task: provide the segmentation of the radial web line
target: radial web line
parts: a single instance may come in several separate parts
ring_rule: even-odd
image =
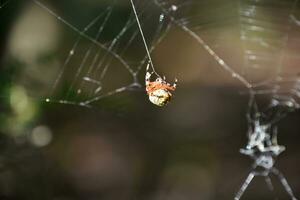
[[[108,49],[110,50],[108,51],[113,51],[113,49],[117,44],[117,43],[119,40],[126,32],[130,27],[132,25],[132,21],[130,20],[130,16],[129,18],[124,26],[120,32],[113,40]],[[104,77],[108,68],[108,64],[107,63],[103,70],[101,74],[100,75],[100,79],[101,81]],[[103,63],[99,63],[99,64],[96,69],[96,72],[99,71],[99,70]],[[133,70],[132,70],[130,72],[133,76],[134,72]]]
[[[68,55],[60,71],[58,76],[55,81],[51,93],[53,94],[57,86],[63,75],[65,70],[71,59],[75,53],[79,43],[84,38],[90,41],[95,45],[105,50],[106,56],[111,55],[115,58],[134,76],[134,80],[136,80],[136,74],[127,63],[126,61],[122,59],[120,55],[119,55],[113,51],[114,46],[116,45],[118,40],[126,31],[132,25],[134,24],[132,20],[127,22],[131,25],[128,27],[128,23],[119,34],[113,41],[109,47],[104,46],[104,45],[97,41],[100,36],[112,10],[110,6],[106,12],[105,11],[106,16],[105,20],[100,27],[97,35],[95,39],[87,35],[86,32],[95,24],[99,21],[103,15],[103,13],[97,17],[91,22],[81,31],[77,28],[62,18],[51,10],[46,6],[39,1],[35,0],[31,0],[40,7],[45,10],[74,31],[79,34],[79,35]],[[93,98],[79,103],[71,101],[65,100],[53,100],[49,98],[46,99],[47,102],[60,103],[64,104],[77,105],[83,106],[90,107],[88,104],[117,93],[122,92],[129,88],[132,84],[128,86],[119,88],[107,93]],[[68,90],[66,99],[69,96],[74,87],[75,83],[78,79],[81,73],[83,68],[86,64],[87,61],[90,56],[93,46],[93,44],[85,53],[83,58],[74,78],[70,87]],[[98,59],[101,56],[99,51],[95,56],[91,65],[88,71],[88,75],[93,71]],[[101,82],[88,78],[90,77],[84,77],[80,84],[79,91],[83,83],[83,81],[87,81],[99,84]],[[106,65],[100,76],[103,78],[112,59],[112,57]],[[102,58],[97,68],[101,66],[106,58]]]
[[[62,66],[62,68],[59,73],[59,74],[54,83],[53,86],[51,94],[53,95],[54,92],[65,71],[67,66],[69,63],[71,59],[74,55],[78,46],[78,45],[82,39],[82,35],[80,34],[77,38],[71,50],[70,50],[68,55],[67,58]],[[106,12],[105,12],[101,14],[93,20],[84,28],[82,33],[84,33],[88,31]],[[109,15],[110,12],[111,14],[111,9],[110,7],[107,9],[108,13],[107,15]],[[94,42],[93,44],[95,44]]]
[[[97,41],[91,37],[87,35],[86,35],[84,31],[81,31],[77,28],[65,20],[55,13],[50,9],[40,2],[36,0],[31,0],[34,2],[39,6],[55,17],[60,21],[66,25],[74,31],[80,34],[80,36],[84,37],[86,39],[94,43],[99,47],[106,51],[108,51],[108,53],[117,59],[128,71],[132,73],[133,72],[132,70],[125,60],[121,58],[118,54],[116,54],[113,52],[109,51],[107,47],[101,43]]]
[[[252,90],[252,86],[243,76],[238,73],[227,64],[222,58],[217,55],[214,51],[201,37],[191,30],[188,27],[181,23],[173,17],[170,15],[170,11],[162,7],[162,5],[157,1],[159,0],[154,0],[157,6],[162,10],[164,14],[166,14],[175,25],[179,27],[185,32],[193,38],[210,54],[218,63],[223,69],[230,73],[232,77],[237,79],[245,86],[250,90]]]

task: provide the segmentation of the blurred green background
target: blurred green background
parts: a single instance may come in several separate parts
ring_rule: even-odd
[[[223,71],[201,46],[197,44],[183,32],[174,27],[152,55],[158,71],[170,80],[176,76],[179,80],[179,87],[172,102],[164,108],[157,108],[149,102],[144,91],[129,91],[117,94],[102,101],[96,107],[89,109],[83,107],[43,102],[41,97],[49,90],[59,68],[64,61],[77,33],[70,34],[70,30],[47,12],[28,1],[12,1],[4,8],[0,9],[0,71],[1,110],[0,117],[0,191],[1,199],[56,200],[94,200],[98,199],[113,200],[183,200],[207,200],[232,199],[249,172],[252,161],[238,152],[246,143],[247,122],[245,116],[248,100],[248,95],[240,95],[245,89],[227,73]],[[277,166],[286,176],[296,196],[300,197],[300,169],[299,133],[300,127],[299,112],[294,112],[279,123],[279,144],[287,146],[287,150],[279,157]],[[239,30],[236,26],[238,19],[232,19],[223,23],[206,25],[199,33],[226,60],[232,65],[239,68],[243,60],[240,49]],[[80,0],[46,1],[46,6],[77,27],[82,28],[110,1]],[[273,176],[275,190],[272,194],[262,178],[256,178],[242,198],[246,199],[289,199],[277,180]],[[209,2],[205,0],[198,12],[219,6],[225,14],[231,13],[238,14],[237,10],[231,10],[240,2],[231,0]],[[121,13],[129,13],[131,8],[128,1],[123,0],[115,8]],[[116,71],[108,75],[111,80],[122,80],[123,74]],[[208,11],[205,15],[207,21],[217,15]],[[131,57],[143,51],[142,47],[131,51]],[[117,17],[114,25],[123,22]],[[273,72],[275,68],[270,68],[263,73]],[[231,5],[224,10],[220,5]],[[143,83],[143,72],[138,76]],[[295,67],[287,72],[294,73]],[[105,37],[111,38],[109,31]]]

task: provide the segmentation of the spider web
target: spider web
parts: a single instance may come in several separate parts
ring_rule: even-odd
[[[137,21],[129,1],[125,3],[117,0],[111,1],[100,1],[98,10],[93,12],[88,18],[82,27],[80,28],[65,19],[66,17],[52,10],[46,1],[31,0],[27,4],[33,4],[41,9],[45,11],[57,21],[63,25],[68,36],[67,41],[72,40],[69,45],[69,49],[64,51],[65,58],[61,59],[61,65],[57,71],[55,78],[52,82],[51,87],[47,92],[43,92],[42,98],[47,102],[76,105],[88,107],[93,106],[106,97],[110,97],[122,92],[136,90],[142,90],[142,85],[138,79],[144,75],[140,75],[144,68],[148,63],[149,57],[146,53],[138,26]],[[155,50],[156,46],[163,40],[169,29],[169,24],[162,14],[154,10],[154,4],[150,1],[136,1],[136,5],[137,14],[142,27],[145,31],[150,53]],[[14,1],[5,1],[0,4],[2,9],[8,7]]]
[[[240,151],[241,153],[251,157],[255,161],[248,176],[235,196],[236,200],[240,199],[255,176],[260,176],[264,177],[270,190],[275,190],[269,175],[275,175],[280,181],[283,187],[292,200],[297,200],[291,188],[283,174],[274,166],[277,156],[286,149],[285,147],[278,144],[277,135],[277,123],[289,113],[299,108],[299,81],[298,72],[295,68],[299,57],[295,52],[299,49],[298,28],[300,22],[297,20],[298,0],[282,1],[274,1],[266,0],[254,1],[250,0],[244,1],[222,1],[218,0],[208,1],[185,1],[173,0],[169,1],[161,0],[155,0],[156,4],[160,7],[165,14],[169,16],[173,24],[181,29],[197,41],[218,64],[222,68],[246,87],[248,91],[249,99],[248,109],[246,114],[248,122],[248,130],[247,134],[248,142],[247,146]],[[238,67],[232,64],[225,62],[217,48],[211,48],[214,44],[204,37],[208,31],[211,37],[221,27],[225,27],[234,30],[233,34],[240,39],[239,44],[242,60]],[[262,168],[262,172],[257,170]]]
[[[291,49],[297,50],[299,25],[298,0],[262,0],[258,1],[218,0],[201,1],[191,0],[155,0],[153,1],[136,1],[137,11],[149,45],[150,52],[154,51],[156,47],[167,34],[171,26],[175,26],[181,29],[203,47],[212,58],[231,76],[238,81],[248,90],[244,93],[249,94],[249,103],[246,115],[248,120],[247,145],[241,152],[251,157],[256,165],[264,168],[264,174],[257,174],[253,169],[237,194],[234,199],[240,199],[247,187],[255,176],[264,176],[271,189],[271,184],[268,178],[269,173],[273,173],[280,179],[291,198],[296,199],[285,178],[274,166],[275,159],[284,149],[277,141],[277,127],[276,123],[290,112],[299,108],[299,79],[295,70],[288,74],[295,65],[293,61],[299,59],[297,55],[290,53]],[[88,21],[83,28],[78,28],[53,11],[41,1],[34,0],[30,2],[43,9],[60,22],[74,34],[75,38],[69,48],[64,55],[66,55],[49,92],[45,101],[84,106],[91,106],[106,97],[115,95],[122,92],[139,89],[142,87],[138,78],[148,61],[136,20],[131,8],[126,15],[125,19],[112,36],[108,37],[106,32],[110,31],[112,26],[116,26],[113,19],[119,16],[120,10],[116,9],[117,1],[110,2]],[[221,51],[219,52],[217,48],[213,49],[215,32],[224,27],[228,27],[233,30],[232,34],[239,39],[241,63],[234,65],[224,59]],[[0,2],[2,9],[7,7],[11,1]],[[129,50],[133,48],[139,49],[135,55],[131,55]],[[260,140],[253,140],[254,136],[259,136]],[[265,101],[260,101],[261,96],[265,96]],[[115,82],[111,77],[119,77]],[[201,37],[204,32],[207,37]],[[129,1],[125,5],[130,6]]]

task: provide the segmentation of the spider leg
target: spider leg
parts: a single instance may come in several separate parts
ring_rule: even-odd
[[[270,191],[274,191],[274,187],[272,183],[271,178],[268,176],[266,176],[265,179],[265,181]]]
[[[240,189],[237,193],[234,198],[234,200],[240,200],[240,199],[250,184],[253,179],[256,175],[256,173],[252,171],[251,171],[246,179]]]
[[[146,74],[145,78],[147,82],[147,79],[150,80],[150,78],[154,72],[152,71],[151,73],[149,70],[150,64],[149,62],[146,68]]]
[[[146,72],[148,72],[150,67],[150,63],[148,63],[146,67]]]
[[[145,84],[148,85],[150,84],[150,79],[153,73],[152,71],[151,73],[147,71],[146,73],[145,80]]]
[[[149,69],[149,64],[148,64],[146,73],[145,78],[145,83],[147,87],[149,85],[151,81],[150,82],[151,77],[154,72],[150,72],[148,71]]]
[[[166,83],[166,85],[171,87],[170,83],[168,83],[166,82],[166,78],[167,77],[163,76],[163,81],[165,85]]]
[[[176,89],[178,81],[176,77],[172,87]]]
[[[297,198],[295,197],[293,192],[287,181],[287,180],[283,174],[276,168],[272,168],[272,173],[276,175],[280,181],[283,186],[285,190],[291,198],[293,200],[297,200]]]

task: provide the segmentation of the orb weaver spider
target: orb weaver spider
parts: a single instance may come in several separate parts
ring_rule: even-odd
[[[171,84],[167,83],[166,80],[165,75],[162,79],[159,75],[158,77],[155,81],[151,81],[151,76],[156,72],[149,72],[149,65],[148,65],[146,70],[145,83],[146,87],[146,91],[149,97],[150,102],[158,106],[164,106],[170,102],[172,97],[172,95],[171,91],[175,91],[177,86],[177,80],[175,77],[175,81],[171,87]]]

